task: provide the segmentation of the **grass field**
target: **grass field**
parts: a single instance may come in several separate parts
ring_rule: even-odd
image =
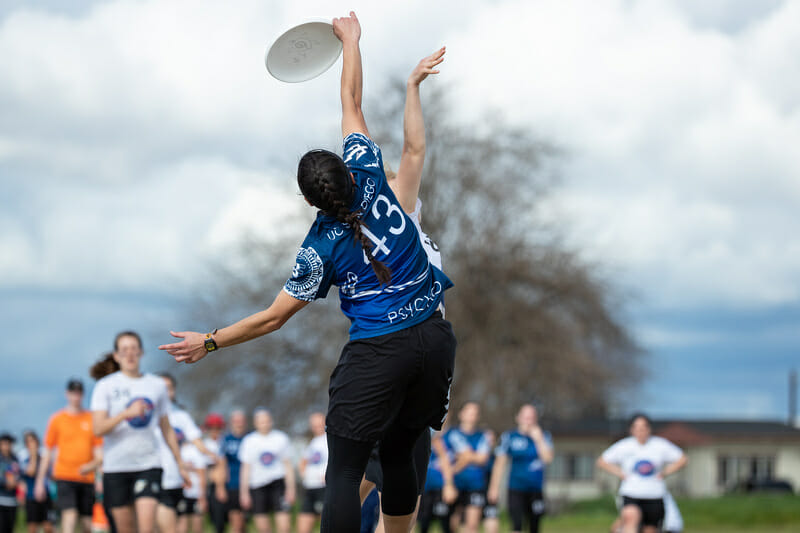
[[[677,499],[685,524],[685,533],[737,533],[741,532],[758,533],[800,533],[800,496],[788,495],[732,495],[719,498],[703,499]],[[543,520],[541,528],[542,533],[606,533],[615,516],[613,501],[611,496],[603,499],[574,503],[557,515],[546,516]],[[15,532],[22,533],[26,531],[23,516],[19,516]],[[510,531],[505,517],[500,531]],[[211,528],[207,526],[206,531],[211,532]],[[432,527],[431,531],[440,531]]]

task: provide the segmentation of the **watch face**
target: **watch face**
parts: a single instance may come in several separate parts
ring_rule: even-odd
[[[217,348],[215,341],[212,339],[206,339],[204,343],[205,349],[210,352],[216,350]]]

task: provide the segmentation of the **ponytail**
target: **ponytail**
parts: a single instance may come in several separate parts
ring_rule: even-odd
[[[107,353],[90,368],[89,373],[93,379],[98,380],[104,377],[120,370],[120,366],[114,358],[113,353]]]

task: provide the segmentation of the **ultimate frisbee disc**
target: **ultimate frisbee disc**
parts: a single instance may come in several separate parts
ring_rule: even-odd
[[[323,73],[335,63],[342,51],[342,42],[334,35],[332,23],[319,21],[313,21],[298,25],[288,30],[278,37],[268,49],[265,58],[266,68],[271,75],[281,81],[292,83],[306,81],[316,77]]]

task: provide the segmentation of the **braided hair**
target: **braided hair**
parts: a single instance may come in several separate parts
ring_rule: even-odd
[[[325,214],[332,217],[351,228],[354,233],[354,239],[359,242],[381,284],[387,284],[391,279],[392,273],[388,267],[373,256],[371,242],[361,229],[363,223],[361,210],[353,211],[350,208],[355,192],[350,172],[341,157],[327,150],[317,149],[308,152],[299,160],[297,177],[299,187],[306,199]]]

